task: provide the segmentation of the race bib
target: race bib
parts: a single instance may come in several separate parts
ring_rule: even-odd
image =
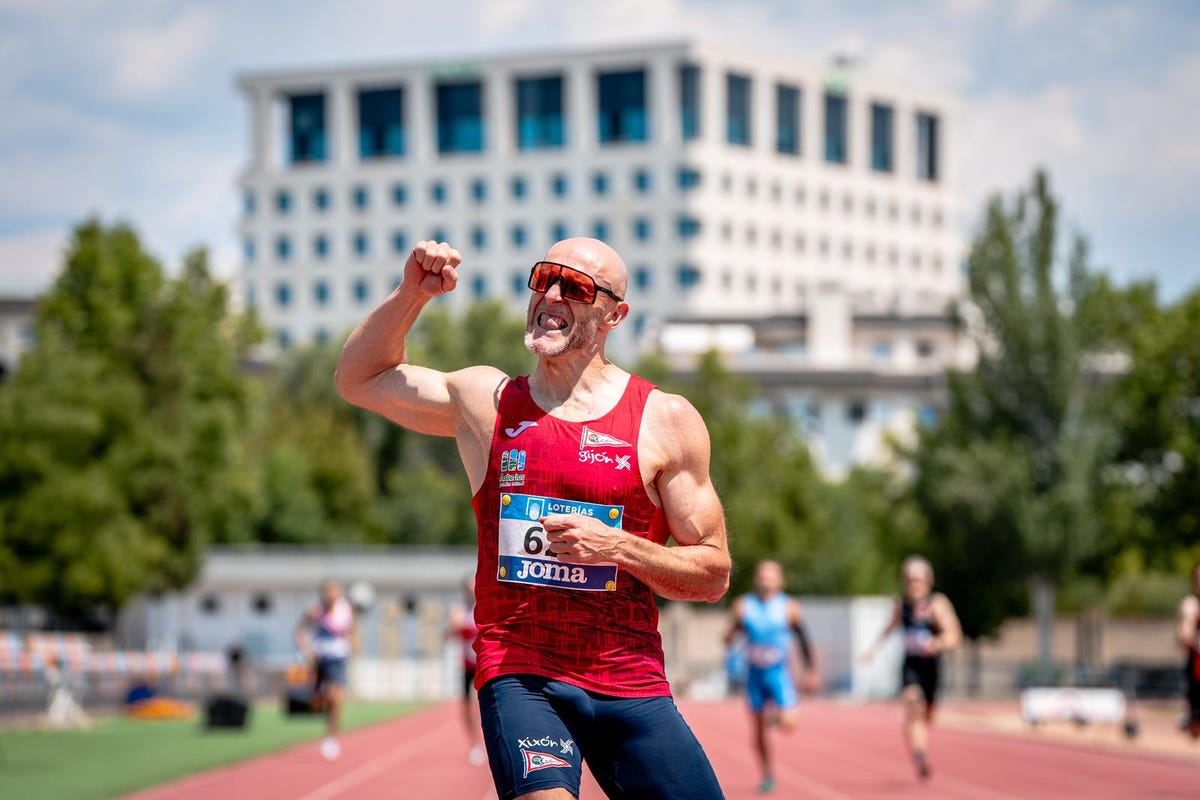
[[[549,543],[539,519],[547,515],[576,513],[594,518],[615,529],[621,529],[623,518],[623,506],[605,505],[533,495],[501,493],[497,579],[503,582],[590,591],[616,591],[618,566],[610,562],[594,564],[564,564],[548,552]]]
[[[927,645],[933,638],[932,633],[926,629],[915,629],[903,632],[903,640],[905,653],[909,655],[928,655]]]

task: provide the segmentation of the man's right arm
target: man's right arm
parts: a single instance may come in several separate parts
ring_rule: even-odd
[[[1176,633],[1177,641],[1184,650],[1191,651],[1197,647],[1197,617],[1200,612],[1200,601],[1192,594],[1183,599],[1179,607]]]

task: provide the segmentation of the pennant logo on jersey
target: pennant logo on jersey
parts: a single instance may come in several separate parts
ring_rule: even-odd
[[[580,445],[581,449],[589,447],[631,447],[630,443],[627,442],[610,435],[597,432],[585,426],[583,429]]]
[[[521,749],[524,759],[524,766],[525,772],[523,777],[527,777],[529,773],[549,768],[559,768],[572,766],[569,762],[552,754]]]

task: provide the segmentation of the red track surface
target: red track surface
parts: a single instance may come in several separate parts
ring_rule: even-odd
[[[900,738],[898,707],[891,705],[856,706],[813,702],[803,707],[799,729],[790,735],[774,735],[777,787],[771,798],[963,798],[1200,798],[1200,747],[1193,758],[1160,758],[1106,748],[1076,746],[1013,735],[935,728],[930,755],[935,775],[924,785],[915,780]],[[135,795],[138,800],[331,800],[335,798],[417,798],[435,800],[495,800],[488,770],[466,763],[466,740],[457,706],[441,705],[398,720],[355,732],[344,737],[342,759],[332,764],[321,761],[314,743],[204,774]],[[733,701],[709,704],[682,704],[683,712],[708,752],[729,800],[757,798],[758,773],[749,743],[749,721],[742,704]],[[586,800],[604,798],[589,776],[581,791]]]

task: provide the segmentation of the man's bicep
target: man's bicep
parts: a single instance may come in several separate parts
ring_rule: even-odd
[[[719,545],[723,549],[725,545],[725,524],[722,506],[707,472],[701,475],[690,469],[681,469],[665,475],[659,483],[659,490],[672,538],[680,545],[692,545],[709,542]]]

